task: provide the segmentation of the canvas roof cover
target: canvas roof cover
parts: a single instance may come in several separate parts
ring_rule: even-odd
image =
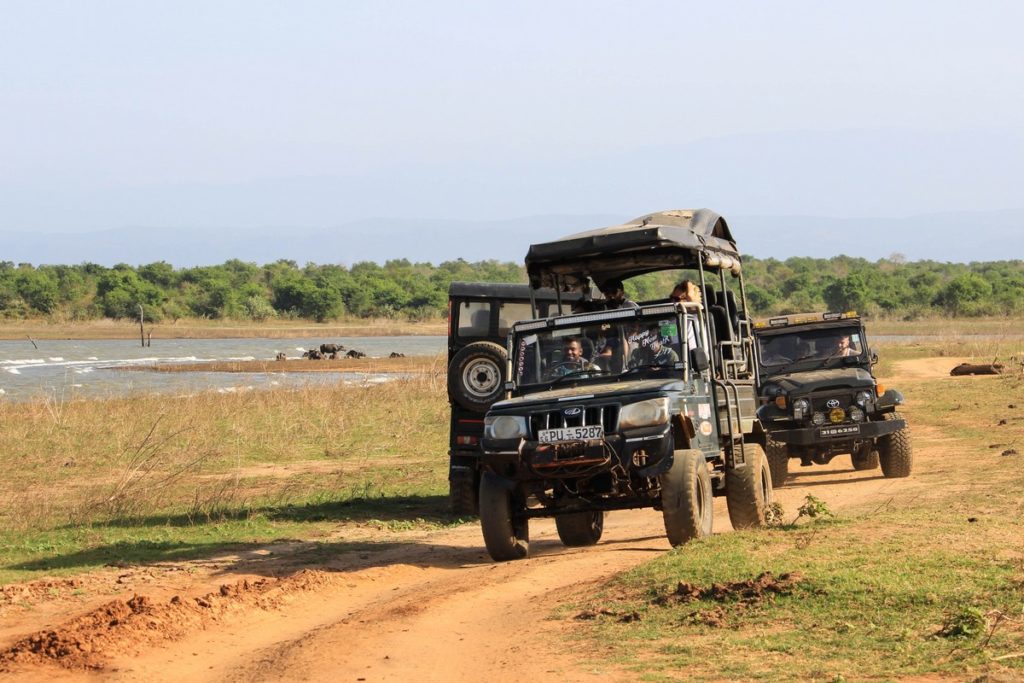
[[[612,278],[622,279],[658,270],[695,267],[701,254],[711,252],[732,257],[735,262],[739,262],[739,253],[725,219],[709,209],[680,209],[647,214],[624,224],[578,233],[550,242],[531,245],[526,258],[527,270],[532,287],[554,287],[556,275],[564,287],[576,288],[586,285],[587,276],[599,285]]]

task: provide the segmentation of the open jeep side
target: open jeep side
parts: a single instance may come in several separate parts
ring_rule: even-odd
[[[756,370],[751,329],[745,311],[740,256],[723,217],[704,209],[671,211],[648,215],[626,224],[531,246],[526,261],[531,286],[561,292],[589,293],[591,285],[665,269],[693,269],[704,294],[704,303],[666,301],[616,309],[583,298],[571,312],[559,301],[559,314],[514,323],[508,342],[508,378],[506,398],[493,404],[484,419],[478,513],[489,556],[501,562],[527,556],[531,518],[554,517],[559,537],[566,546],[592,545],[601,539],[605,511],[648,507],[661,511],[668,540],[673,546],[712,533],[712,496],[725,495],[734,528],[761,526],[772,501],[772,481],[762,446],[765,437],[756,419]]]
[[[801,465],[826,464],[839,454],[850,454],[854,470],[870,470],[880,466],[885,477],[906,477],[911,473],[913,458],[909,429],[897,410],[903,402],[902,393],[877,383],[871,370],[878,357],[869,349],[863,322],[855,313],[822,313],[772,317],[755,323],[760,382],[760,406],[758,416],[767,433],[766,448],[774,483],[781,486],[787,477],[790,458],[799,458]]]
[[[547,315],[550,307],[553,315],[557,298],[553,290],[532,291],[527,284],[451,282],[448,291],[448,393],[450,408],[449,475],[449,496],[452,513],[459,515],[476,515],[477,511],[484,415],[492,404],[504,395],[505,376],[507,361],[506,345],[511,324],[519,320],[533,318],[533,302],[542,315]]]

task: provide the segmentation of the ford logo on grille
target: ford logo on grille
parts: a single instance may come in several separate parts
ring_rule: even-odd
[[[581,407],[573,407],[571,408],[567,408],[562,411],[565,417],[574,417],[579,415],[583,412]]]
[[[826,404],[828,408],[832,409],[836,408],[840,406],[840,401],[837,399],[830,399]]]

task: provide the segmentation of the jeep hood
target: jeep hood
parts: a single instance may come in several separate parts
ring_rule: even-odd
[[[874,386],[875,382],[869,371],[861,368],[833,368],[784,374],[780,375],[763,377],[762,385],[773,384],[781,386],[787,393],[798,392],[811,392],[826,389],[840,389],[845,387],[860,389]]]
[[[641,394],[649,394],[661,391],[680,391],[683,385],[682,380],[674,379],[649,379],[587,385],[542,391],[497,402],[491,406],[491,410],[502,411],[514,408],[556,402],[568,402],[574,400],[584,400],[625,397]]]

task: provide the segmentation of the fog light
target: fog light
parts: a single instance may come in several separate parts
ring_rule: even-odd
[[[849,416],[852,421],[857,422],[862,422],[865,416],[864,411],[857,407],[851,407],[849,411]]]
[[[846,418],[846,413],[842,408],[838,407],[833,409],[829,413],[829,420],[833,423],[839,423],[843,422]]]
[[[815,412],[812,416],[812,423],[817,426],[823,425],[826,420],[824,413],[820,412]]]

